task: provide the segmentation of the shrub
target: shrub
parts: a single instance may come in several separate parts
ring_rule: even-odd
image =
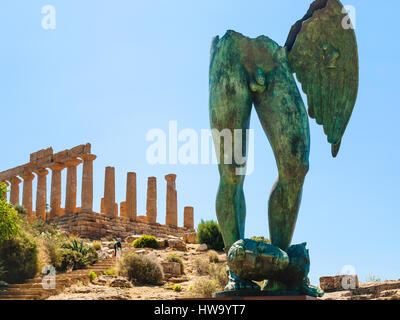
[[[90,269],[89,276],[91,282],[95,280],[97,278],[97,274],[91,270]]]
[[[172,288],[173,291],[177,292],[181,292],[182,290],[182,289],[181,285],[177,284],[178,285],[174,285]]]
[[[201,243],[205,243],[211,249],[217,250],[220,251],[224,249],[224,244],[221,232],[218,223],[214,221],[205,221],[201,220],[200,224],[198,225],[197,236],[197,242],[201,244]]]
[[[222,264],[211,263],[208,271],[210,278],[217,280],[220,285],[221,288],[223,288],[227,285],[228,281],[227,271],[226,269],[226,265]]]
[[[77,239],[73,239],[68,242],[61,245],[60,257],[60,262],[55,264],[56,269],[60,271],[64,271],[80,269],[84,268],[89,265],[91,265],[98,261],[98,256],[97,251],[85,244],[81,241]]]
[[[94,241],[92,244],[92,248],[97,251],[98,251],[102,250],[102,246],[100,241]]]
[[[145,235],[135,240],[132,245],[133,245],[134,248],[150,248],[157,249],[159,248],[159,244],[156,238],[152,236],[149,236]]]
[[[209,250],[211,251],[208,251],[208,256],[210,264],[211,263],[218,263],[219,261],[219,257],[217,252],[213,250]]]
[[[115,270],[113,269],[110,269],[103,271],[103,275],[112,276],[114,276],[115,272]]]
[[[169,262],[175,262],[180,264],[181,268],[181,273],[184,273],[184,264],[181,258],[178,256],[174,254],[170,254],[166,257],[166,261]]]
[[[6,191],[6,185],[2,182],[0,182],[0,243],[6,240],[10,240],[14,238],[19,234],[20,230],[20,225],[21,221],[18,217],[18,214],[11,204],[7,203],[7,202],[3,197]]]
[[[194,266],[196,270],[199,275],[207,275],[209,271],[209,262],[207,259],[203,258],[198,258],[194,260]]]
[[[129,254],[118,261],[118,274],[125,276],[131,281],[135,281],[142,284],[162,284],[163,274],[162,268],[156,258],[145,255]]]
[[[36,243],[25,235],[22,235],[14,239],[4,240],[0,245],[0,260],[3,261],[4,267],[7,272],[4,277],[4,281],[11,283],[18,283],[34,277],[38,271],[38,252]]]
[[[271,244],[271,241],[269,239],[262,236],[255,236],[251,237],[251,240],[257,241],[264,242],[267,244]]]
[[[195,281],[193,289],[193,290],[190,291],[196,296],[202,297],[205,298],[211,298],[214,292],[223,291],[218,281],[215,279],[205,277],[201,277]]]
[[[25,207],[19,204],[17,204],[12,207],[18,212],[18,214],[22,215],[26,215],[27,213],[26,209],[24,208]]]

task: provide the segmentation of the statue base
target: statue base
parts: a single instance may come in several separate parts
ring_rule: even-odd
[[[226,291],[218,292],[213,294],[213,299],[220,300],[266,300],[264,301],[271,300],[319,300],[318,298],[306,295],[299,295],[293,292],[287,291],[288,292],[281,291],[283,292],[267,292],[263,291],[243,290],[239,290],[237,291]]]

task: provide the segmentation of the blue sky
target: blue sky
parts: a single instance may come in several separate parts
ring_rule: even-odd
[[[30,153],[51,146],[56,152],[87,142],[92,143],[92,152],[99,156],[94,165],[94,207],[98,211],[104,186],[104,167],[116,166],[116,200],[124,201],[126,172],[136,171],[138,180],[138,214],[145,214],[147,176],[158,177],[158,221],[165,223],[165,174],[177,173],[179,224],[183,224],[183,206],[194,205],[196,226],[201,219],[216,219],[214,207],[219,173],[214,165],[149,165],[146,160],[146,150],[150,144],[144,137],[152,127],[167,130],[170,119],[178,121],[178,130],[191,128],[199,132],[209,127],[208,110],[208,69],[211,38],[232,29],[254,38],[263,33],[283,45],[292,24],[304,15],[311,1],[306,0],[252,1],[218,0],[186,1],[182,0],[132,1],[2,0],[0,6],[0,97],[2,128],[2,156],[0,160],[0,171],[28,162]],[[356,8],[356,34],[358,39],[360,62],[360,89],[357,103],[337,159],[332,159],[329,146],[321,128],[311,121],[311,143],[310,170],[305,183],[302,203],[294,236],[293,243],[308,242],[312,262],[311,281],[317,284],[319,276],[338,274],[345,265],[353,265],[362,282],[371,273],[383,279],[400,279],[399,230],[400,220],[398,200],[400,194],[398,165],[399,151],[398,133],[400,112],[398,99],[399,47],[396,34],[400,5],[397,1],[389,0],[374,6],[369,1],[347,0],[343,2]],[[261,235],[268,236],[267,201],[270,190],[277,176],[275,162],[269,145],[254,111],[250,125],[255,129],[255,171],[246,178],[245,188],[247,204],[246,236]],[[48,3],[56,8],[56,30],[43,30],[41,8]]]

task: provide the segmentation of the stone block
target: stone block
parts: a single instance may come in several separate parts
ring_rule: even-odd
[[[323,290],[328,292],[352,289],[360,288],[359,287],[358,275],[339,275],[337,276],[321,277],[320,280],[320,288]]]

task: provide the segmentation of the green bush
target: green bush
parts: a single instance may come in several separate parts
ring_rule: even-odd
[[[201,220],[200,224],[198,225],[197,234],[197,242],[201,244],[203,243],[207,244],[208,248],[220,251],[224,249],[224,244],[221,232],[218,223],[212,220],[210,221],[205,221]]]
[[[142,284],[152,284],[157,285],[162,283],[163,275],[162,267],[154,257],[150,257],[145,255],[129,254],[118,261],[118,274],[127,277],[131,281],[135,281]]]
[[[115,272],[115,270],[113,269],[110,269],[103,271],[103,275],[112,276],[114,276]]]
[[[251,237],[251,240],[257,241],[264,242],[267,244],[271,244],[271,241],[269,239],[262,236],[255,236]]]
[[[159,248],[159,244],[156,238],[152,236],[149,236],[145,235],[141,237],[133,242],[133,244],[132,244],[134,248],[150,248],[157,249]]]
[[[10,240],[14,238],[19,234],[20,230],[20,225],[21,221],[18,216],[18,212],[14,209],[12,205],[8,203],[2,196],[7,192],[6,185],[2,182],[0,182],[0,243],[6,240]]]
[[[26,215],[27,213],[26,209],[24,208],[25,207],[19,204],[17,204],[12,207],[18,212],[18,214],[22,215]]]
[[[61,245],[61,250],[55,255],[58,256],[59,254],[60,258],[54,264],[58,271],[64,271],[80,269],[84,268],[89,265],[92,265],[98,261],[98,254],[96,250],[83,243],[84,242],[76,239],[72,239],[72,240]]]
[[[175,262],[180,264],[181,269],[181,273],[184,273],[184,264],[181,258],[178,256],[174,254],[170,254],[166,257],[166,261],[169,262]]]
[[[36,243],[24,235],[11,239],[3,241],[0,245],[0,259],[4,266],[4,268],[7,272],[4,277],[4,281],[11,283],[17,283],[22,282],[28,279],[34,278],[38,271],[38,251]]]
[[[181,292],[182,290],[182,289],[181,285],[177,284],[173,286],[172,289],[173,291],[177,292]]]
[[[97,278],[97,274],[91,270],[90,269],[89,276],[91,282],[95,280]]]

